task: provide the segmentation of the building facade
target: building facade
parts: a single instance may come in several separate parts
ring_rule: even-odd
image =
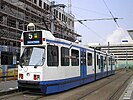
[[[79,35],[78,34],[74,32],[74,16],[70,14],[65,12],[64,7],[60,7],[60,5],[54,3],[47,0],[0,0],[0,78],[3,77],[7,76],[9,74],[7,70],[10,68],[14,68],[15,64],[16,66],[16,61],[19,60],[20,40],[19,42],[21,35],[22,31],[26,31],[27,29],[27,25],[30,23],[34,23],[36,27],[37,30],[43,29],[51,31],[51,22],[53,22],[53,28],[54,30],[53,35],[58,38],[61,38],[72,41],[75,41]]]
[[[112,54],[115,56],[117,66],[116,64],[117,69],[118,68],[131,68],[132,67],[133,69],[133,44],[114,44],[116,45],[112,45],[106,46],[108,45],[104,46],[96,46],[96,48],[100,48],[102,51],[111,53]]]

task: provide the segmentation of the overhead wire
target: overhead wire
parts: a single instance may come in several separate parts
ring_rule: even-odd
[[[75,18],[78,22],[88,29],[90,31],[94,33],[96,34],[94,35],[98,35],[96,36],[100,37],[101,40],[105,42],[106,40],[95,31],[89,27],[81,21],[80,21]]]
[[[104,42],[107,41],[95,31],[91,28],[89,27],[81,21],[79,20],[75,17],[75,20],[81,24],[85,27],[90,31],[94,33],[96,35]],[[78,16],[83,17],[81,15]]]
[[[107,9],[112,17],[118,28],[120,27],[118,23],[117,24],[117,20],[112,13],[105,1],[106,0],[103,0],[103,2],[105,5]]]

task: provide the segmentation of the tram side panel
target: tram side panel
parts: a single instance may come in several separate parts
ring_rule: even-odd
[[[46,60],[47,62],[46,66],[48,66],[44,68],[44,82],[41,82],[42,87],[45,83],[47,89],[46,94],[62,91],[75,87],[81,85],[80,74],[80,59],[79,61],[80,55],[79,55],[80,50],[77,48],[73,47],[69,50],[69,49],[66,45],[62,46],[58,44],[59,50],[59,61],[58,65],[50,65],[50,64],[49,60],[50,61],[49,57],[53,58],[51,54],[52,51],[48,50],[47,51],[47,56]],[[69,54],[66,53],[64,56],[64,50],[62,49],[66,49],[65,52],[69,52]],[[42,90],[43,92],[45,89],[43,91],[43,87]],[[70,53],[70,57],[69,55]],[[54,75],[53,73],[54,71]]]

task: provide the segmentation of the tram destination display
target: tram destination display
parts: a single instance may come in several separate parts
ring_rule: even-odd
[[[33,32],[25,32],[23,33],[24,37],[24,45],[33,45],[42,44],[42,32],[40,31],[35,31]]]

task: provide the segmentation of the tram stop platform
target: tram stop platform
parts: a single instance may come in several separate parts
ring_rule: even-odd
[[[123,93],[119,99],[120,100],[133,100],[133,75],[126,89],[125,88],[125,92],[124,90]]]
[[[9,81],[0,81],[0,96],[3,95],[14,92],[18,90],[17,84],[17,80],[13,80]]]

